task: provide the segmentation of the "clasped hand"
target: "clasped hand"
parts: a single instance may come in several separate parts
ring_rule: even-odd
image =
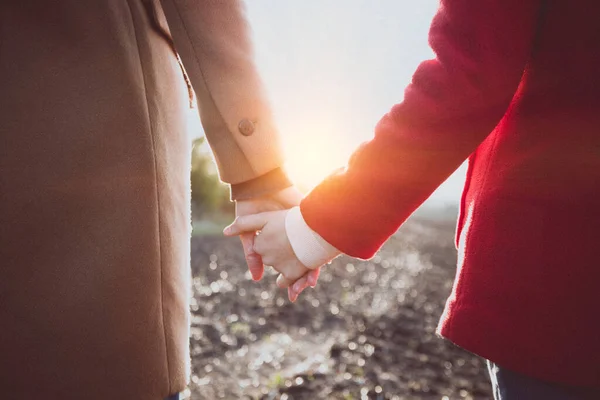
[[[270,266],[280,273],[276,284],[281,288],[288,288],[288,297],[293,303],[302,291],[308,286],[315,287],[318,279],[320,268],[312,270],[307,268],[298,260],[289,242],[285,229],[285,220],[288,209],[299,204],[302,196],[295,188],[287,188],[273,195],[261,198],[241,201],[236,201],[236,220],[223,231],[226,236],[240,236],[242,242],[247,263],[253,279],[258,281],[262,278],[265,264]]]

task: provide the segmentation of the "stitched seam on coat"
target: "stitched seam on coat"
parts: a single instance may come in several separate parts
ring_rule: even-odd
[[[152,147],[154,166],[154,182],[156,190],[157,218],[158,247],[159,265],[160,293],[160,307],[162,320],[165,349],[165,358],[167,370],[167,382],[168,392],[171,393],[171,377],[169,361],[169,349],[166,332],[166,328],[164,310],[163,285],[163,269],[161,233],[160,226],[161,219],[160,210],[160,201],[158,185],[158,169],[156,155],[156,147],[150,114],[150,108],[144,68],[141,58],[141,53],[137,34],[136,27],[130,2],[126,1],[130,12],[135,43],[138,51],[138,55],[140,70],[142,74],[142,78],[144,93],[144,97],[146,101],[146,111],[148,122],[148,126]]]
[[[192,43],[191,37],[188,30],[181,13],[179,8],[175,1],[172,1],[173,6],[177,12],[182,26],[190,44],[191,49],[195,59],[207,92],[210,99],[215,106],[216,112],[231,135],[232,139],[235,134],[230,131],[226,121],[217,104],[212,94],[202,68],[201,65],[200,59]],[[248,166],[254,175],[258,175],[258,172],[254,168],[249,159],[243,150],[235,139],[231,140],[239,150],[244,156],[246,160]]]

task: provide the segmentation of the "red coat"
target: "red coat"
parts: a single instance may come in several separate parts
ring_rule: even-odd
[[[505,367],[543,380],[600,387],[600,255],[597,251],[600,240],[600,5],[596,1],[482,0],[443,0],[431,27],[430,42],[437,58],[421,63],[400,102],[378,124],[375,137],[355,153],[346,169],[322,182],[302,203],[301,210],[308,225],[341,251],[364,259],[372,256],[383,243],[430,194],[468,157],[470,162],[458,226],[459,250],[458,275],[438,331],[455,343]]]

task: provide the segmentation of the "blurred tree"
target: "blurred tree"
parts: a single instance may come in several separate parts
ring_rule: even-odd
[[[191,171],[191,180],[192,202],[194,217],[198,219],[209,219],[228,214],[233,214],[234,210],[234,206],[229,200],[229,191],[226,185],[219,180],[218,174],[209,150],[204,138],[198,138],[193,141],[192,148]]]

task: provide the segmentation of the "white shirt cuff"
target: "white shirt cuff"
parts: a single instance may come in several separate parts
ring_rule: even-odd
[[[295,254],[299,261],[309,269],[314,269],[327,263],[342,253],[329,243],[307,225],[301,213],[300,207],[292,207],[286,215],[285,226],[288,239]]]

